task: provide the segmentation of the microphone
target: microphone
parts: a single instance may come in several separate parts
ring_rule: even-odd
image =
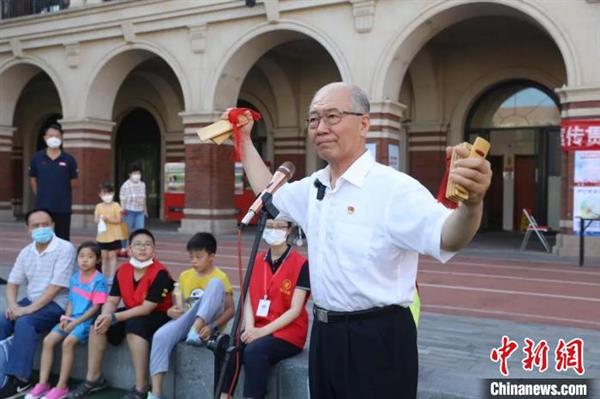
[[[314,181],[314,185],[317,189],[317,194],[316,199],[319,201],[323,200],[326,190],[326,186],[318,179],[317,179]]]
[[[267,194],[273,194],[277,189],[291,178],[295,171],[295,167],[292,162],[286,161],[276,170],[266,188],[259,194],[254,202],[250,207],[244,218],[240,222],[241,226],[246,226],[252,219],[263,207],[263,195]]]

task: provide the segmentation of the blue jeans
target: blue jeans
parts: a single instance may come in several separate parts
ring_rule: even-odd
[[[11,375],[27,381],[31,376],[34,357],[38,344],[43,336],[50,331],[50,329],[58,323],[60,318],[64,311],[56,302],[51,302],[41,309],[31,314],[12,320],[7,319],[4,312],[0,315],[0,341],[14,334],[13,341],[8,354],[8,363],[6,371],[6,375]],[[20,306],[26,306],[32,303],[29,299],[25,298],[18,302]]]
[[[128,234],[130,234],[135,230],[144,228],[144,211],[135,211],[127,210],[127,211],[123,218],[128,227]],[[122,240],[122,247],[125,248],[127,244],[127,240]]]

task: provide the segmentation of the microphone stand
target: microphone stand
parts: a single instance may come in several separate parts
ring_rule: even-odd
[[[264,192],[261,197],[263,204],[263,208],[260,213],[252,247],[237,306],[234,315],[230,335],[223,335],[218,338],[215,345],[215,377],[214,398],[219,399],[224,381],[225,374],[228,369],[230,364],[235,358],[240,349],[237,343],[238,330],[240,326],[243,306],[248,291],[250,279],[251,278],[258,249],[266,224],[267,218],[274,218],[280,213],[272,202],[272,194],[268,192]],[[239,229],[247,227],[241,223]]]

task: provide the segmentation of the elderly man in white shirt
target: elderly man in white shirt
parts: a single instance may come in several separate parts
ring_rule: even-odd
[[[69,283],[76,266],[76,253],[72,244],[56,236],[53,231],[54,223],[50,211],[37,209],[26,214],[26,224],[34,241],[21,250],[9,275],[6,290],[6,309],[0,316],[0,340],[15,335],[8,356],[7,381],[0,391],[0,398],[10,398],[22,395],[29,388],[35,351],[40,340],[59,320],[67,304]],[[18,289],[25,284],[27,285],[27,296],[18,302]]]
[[[283,218],[297,223],[306,231],[315,317],[311,334],[309,368],[311,399],[383,397],[388,398],[415,398],[417,393],[418,363],[416,328],[409,309],[414,294],[419,254],[426,254],[445,262],[470,242],[479,227],[483,206],[483,198],[491,180],[491,170],[488,162],[482,159],[463,159],[455,164],[448,178],[470,190],[469,199],[452,212],[439,204],[421,184],[409,176],[376,162],[365,148],[365,140],[370,126],[368,97],[359,87],[343,83],[332,83],[321,88],[312,99],[307,120],[308,134],[320,157],[328,162],[328,166],[303,179],[285,185],[275,193],[273,201]],[[242,161],[253,190],[259,193],[272,177],[251,141],[252,118],[248,116],[249,123],[242,127]]]

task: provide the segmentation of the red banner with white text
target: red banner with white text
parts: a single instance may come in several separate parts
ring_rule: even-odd
[[[561,146],[563,151],[588,150],[600,150],[600,120],[563,120],[561,123]]]

